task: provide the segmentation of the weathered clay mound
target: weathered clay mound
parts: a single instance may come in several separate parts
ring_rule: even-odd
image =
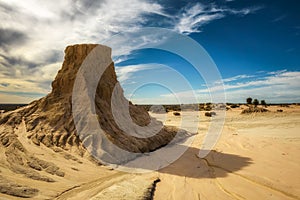
[[[258,107],[250,107],[246,109],[245,109],[240,113],[242,114],[246,114],[257,113],[268,112],[270,111],[264,108]]]
[[[106,51],[111,49],[105,46],[100,46],[93,44],[85,44],[80,45],[68,46],[65,51],[65,58],[62,67],[52,84],[52,92],[45,97],[33,102],[27,106],[14,111],[3,114],[0,119],[0,124],[12,127],[20,124],[23,119],[28,133],[28,137],[34,144],[38,145],[42,144],[50,148],[59,147],[66,150],[70,150],[77,152],[80,156],[86,153],[86,146],[97,146],[99,141],[91,140],[84,135],[78,136],[74,123],[72,112],[72,95],[73,87],[77,72],[87,55],[96,47]],[[95,100],[96,113],[98,117],[99,124],[111,142],[124,150],[137,153],[153,151],[169,143],[176,134],[178,130],[174,128],[163,127],[160,132],[153,136],[148,138],[140,138],[129,135],[119,128],[114,119],[111,109],[111,97],[114,87],[118,83],[114,68],[113,61],[105,71],[98,84]],[[132,105],[129,101],[130,115],[133,122],[140,126],[145,126],[150,123],[151,119],[147,112],[143,108]],[[123,95],[123,91],[120,91],[122,100],[128,102]],[[86,142],[84,148],[82,141]]]
[[[65,51],[65,58],[61,69],[52,84],[52,91],[46,96],[23,107],[16,110],[7,112],[0,115],[0,136],[1,168],[7,170],[11,173],[31,180],[35,180],[43,182],[55,182],[65,176],[65,172],[61,170],[60,166],[48,161],[42,159],[36,156],[39,152],[31,150],[40,146],[42,153],[46,149],[52,149],[57,155],[65,158],[67,163],[69,161],[81,163],[75,156],[82,156],[90,158],[98,158],[103,155],[119,163],[128,161],[135,156],[128,158],[112,150],[111,146],[116,146],[126,152],[133,153],[141,153],[153,151],[169,143],[177,133],[178,129],[171,127],[164,127],[161,122],[152,119],[144,108],[136,106],[126,100],[123,94],[123,90],[119,86],[118,95],[118,101],[129,104],[129,111],[131,120],[140,127],[143,127],[154,121],[156,125],[161,126],[160,132],[150,137],[138,137],[128,134],[125,130],[121,129],[114,119],[111,102],[113,90],[118,83],[114,68],[113,62],[106,68],[97,86],[94,100],[95,110],[101,134],[104,133],[109,142],[103,142],[97,131],[79,135],[75,127],[74,118],[72,112],[72,96],[73,88],[77,73],[88,54],[96,47],[99,51],[101,56],[102,51],[111,52],[110,47],[92,44],[84,44],[80,45],[68,46]],[[23,197],[32,197],[39,194],[38,189],[18,184],[5,174],[0,177],[0,192],[4,194]],[[83,122],[83,129],[90,126],[84,116],[79,115],[80,122]],[[87,110],[84,106],[81,111],[83,113]],[[137,132],[138,128],[131,131]],[[181,131],[181,135],[187,132]],[[67,153],[68,150],[72,154]]]

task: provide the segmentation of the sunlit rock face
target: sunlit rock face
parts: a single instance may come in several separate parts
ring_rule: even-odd
[[[78,134],[74,124],[74,120],[72,112],[72,103],[74,84],[77,73],[84,61],[91,52],[95,53],[103,59],[111,60],[111,48],[102,45],[92,44],[69,45],[65,50],[65,55],[63,64],[52,84],[52,91],[45,97],[31,103],[27,106],[11,112],[1,115],[0,123],[11,128],[9,132],[13,135],[13,128],[22,123],[26,125],[27,137],[31,141],[36,145],[44,145],[50,148],[58,148],[74,152],[82,156],[92,154],[96,159],[104,156],[109,157],[116,163],[125,162],[129,159],[118,154],[110,147],[114,145],[127,152],[140,153],[153,151],[169,143],[174,137],[178,130],[172,127],[165,127],[159,122],[151,118],[143,108],[135,106],[124,97],[123,91],[118,82],[112,61],[106,68],[99,80],[94,99],[94,114],[97,115],[98,122],[101,128],[98,132],[96,131]],[[144,134],[136,127],[129,130],[120,129],[120,124],[116,123],[112,110],[112,94],[115,89],[115,98],[118,98],[116,102],[129,106],[129,116],[131,121],[139,127],[143,127],[153,123],[156,127],[161,127],[159,131],[150,137],[137,137]],[[87,119],[83,116],[77,114],[78,120],[82,121],[81,129],[85,129],[88,124]],[[110,143],[102,142],[103,133]],[[86,113],[87,107],[83,106],[79,112]],[[130,130],[135,134],[127,134]],[[89,90],[89,88],[83,88],[83,90]]]

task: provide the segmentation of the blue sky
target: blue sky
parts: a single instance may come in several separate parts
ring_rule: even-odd
[[[203,46],[215,63],[223,80],[227,102],[244,102],[248,96],[265,100],[270,103],[291,102],[300,102],[300,2],[296,0],[276,0],[272,1],[264,0],[220,0],[216,1],[158,0],[90,1],[68,0],[59,2],[30,0],[22,2],[15,0],[0,0],[0,103],[28,103],[47,94],[51,89],[51,83],[60,67],[63,60],[63,50],[68,44],[83,43],[101,43],[111,40],[116,34],[126,31],[134,31],[144,27],[155,27],[166,28],[191,38]],[[210,93],[219,89],[207,86],[204,79],[187,60],[169,52],[156,49],[141,49],[130,43],[113,44],[121,47],[128,45],[128,51],[124,54],[118,54],[118,49],[113,49],[117,75],[120,82],[124,89],[125,96],[135,103],[157,104],[162,103],[190,103],[196,101],[202,102],[211,101]],[[159,34],[154,34],[152,39],[143,41],[150,43],[159,39]],[[197,98],[190,98],[189,91],[192,89]],[[176,96],[181,97],[181,101],[176,100]],[[186,51],[193,52],[193,48]]]

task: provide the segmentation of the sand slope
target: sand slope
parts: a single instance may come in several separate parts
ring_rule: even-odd
[[[166,168],[161,170],[159,176],[161,181],[157,186],[154,199],[261,199],[300,199],[300,116],[299,107],[285,108],[283,113],[275,113],[277,107],[269,108],[273,112],[267,113],[261,113],[246,115],[240,115],[241,109],[235,109],[227,112],[226,122],[220,139],[214,150],[204,159],[197,158],[198,149],[203,139],[203,133],[209,124],[209,118],[203,117],[201,120],[199,134],[192,147],[178,160]],[[170,115],[166,123],[173,123],[180,119]]]

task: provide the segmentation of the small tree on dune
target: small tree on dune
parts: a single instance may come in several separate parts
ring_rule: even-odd
[[[267,107],[267,105],[265,101],[266,100],[261,100],[261,105]]]
[[[253,103],[256,108],[257,106],[259,103],[259,102],[256,98],[255,100],[254,98]]]
[[[246,100],[247,104],[252,104],[252,98],[250,97],[249,96]]]

